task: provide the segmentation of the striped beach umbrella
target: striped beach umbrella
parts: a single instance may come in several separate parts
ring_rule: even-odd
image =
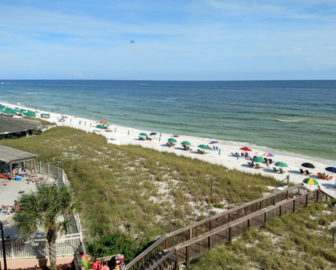
[[[305,178],[303,181],[303,183],[311,186],[318,186],[319,184],[319,183],[316,179],[312,178]]]
[[[262,156],[269,157],[274,157],[274,154],[272,153],[266,153]]]

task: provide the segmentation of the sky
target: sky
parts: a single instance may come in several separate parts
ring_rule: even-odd
[[[330,0],[190,0],[56,0],[52,1],[38,0],[0,0],[0,79],[100,79],[123,80],[271,80],[294,79],[336,79],[336,0]]]

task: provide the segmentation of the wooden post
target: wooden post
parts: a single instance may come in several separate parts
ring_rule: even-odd
[[[212,247],[212,236],[209,236],[208,239],[208,248],[211,249]]]
[[[208,226],[209,227],[209,231],[213,230],[212,229],[212,222],[210,220]]]
[[[11,161],[10,164],[10,175],[11,179],[9,180],[13,180],[13,165]]]
[[[144,266],[145,262],[145,256],[143,256],[142,259],[142,263]]]
[[[317,190],[317,200],[316,200],[318,203],[319,199],[319,190]]]
[[[165,241],[165,249],[168,249],[168,238],[166,238]]]
[[[289,197],[289,191],[287,189],[287,200]]]
[[[175,270],[179,270],[179,266],[178,257],[177,251],[175,251]]]
[[[308,204],[308,194],[306,194],[306,207]]]
[[[189,266],[190,254],[190,246],[187,246],[186,249],[186,266],[188,267]]]
[[[259,204],[259,209],[262,209],[262,201],[260,201]]]
[[[228,213],[228,222],[232,221],[231,220],[231,213]]]
[[[282,214],[282,208],[280,204],[279,209],[279,216],[283,215]]]
[[[190,228],[189,231],[189,240],[193,239],[192,238],[192,228]]]
[[[267,212],[265,212],[264,215],[264,223],[266,223],[267,219]]]
[[[293,212],[295,212],[295,200],[293,200]]]
[[[248,219],[247,222],[247,228],[251,227],[250,226],[250,219]]]
[[[332,235],[332,248],[335,248],[335,239],[336,227],[332,227],[331,229]]]
[[[244,208],[245,214],[246,216],[247,214],[247,207]]]
[[[232,239],[231,232],[231,227],[229,227],[228,230],[229,237],[229,241],[230,243]]]

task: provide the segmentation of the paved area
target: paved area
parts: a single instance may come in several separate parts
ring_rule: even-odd
[[[25,178],[23,180],[19,181],[3,179],[0,178],[0,207],[4,205],[5,206],[13,206],[15,200],[19,200],[21,195],[37,191],[37,183],[33,182],[27,182]],[[2,210],[0,216],[0,222],[4,223],[5,231],[5,237],[9,236],[12,238],[16,238],[18,235],[17,230],[14,225],[13,218],[14,213],[10,213],[6,210]],[[44,177],[43,183],[53,183],[56,181],[52,178],[47,178],[47,176],[38,175],[38,177]],[[41,233],[37,233],[36,236],[41,236]]]

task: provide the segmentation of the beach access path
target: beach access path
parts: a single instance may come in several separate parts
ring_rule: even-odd
[[[174,134],[163,133],[153,130],[141,130],[112,124],[108,131],[104,129],[96,128],[97,124],[97,120],[93,120],[69,115],[60,114],[8,103],[0,101],[0,104],[14,108],[15,107],[31,110],[36,112],[36,118],[41,118],[40,113],[46,113],[50,114],[50,118],[46,120],[60,126],[66,126],[82,130],[88,132],[93,132],[101,135],[105,137],[109,143],[120,145],[140,145],[143,147],[154,149],[158,151],[175,153],[175,154],[192,158],[196,158],[204,161],[223,166],[229,169],[233,169],[249,173],[273,177],[279,180],[283,180],[289,175],[290,182],[300,184],[303,180],[309,176],[300,174],[301,163],[310,162],[315,165],[315,169],[308,169],[312,173],[310,177],[317,178],[317,172],[325,172],[325,168],[329,166],[335,166],[336,161],[328,160],[291,153],[268,148],[260,146],[250,145],[246,143],[218,140],[217,146],[221,151],[208,150],[204,155],[197,153],[197,149],[198,145],[203,144],[208,145],[214,138],[205,138],[183,135],[176,138],[177,142],[176,147],[167,147],[167,140]],[[282,174],[273,172],[273,165],[268,168],[263,163],[260,169],[251,168],[248,164],[249,160],[242,157],[238,158],[234,157],[231,153],[241,153],[240,147],[247,146],[252,149],[249,156],[261,156],[267,153],[274,153],[273,164],[279,161],[287,163],[288,166]],[[319,180],[321,189],[329,195],[336,198],[336,174],[329,174],[334,178],[331,180]],[[157,132],[157,135],[150,137],[153,139],[143,141],[138,139],[140,133],[144,132],[149,134],[153,131]],[[181,141],[190,141],[192,151],[185,151],[181,145]],[[64,116],[64,121],[59,120]]]

